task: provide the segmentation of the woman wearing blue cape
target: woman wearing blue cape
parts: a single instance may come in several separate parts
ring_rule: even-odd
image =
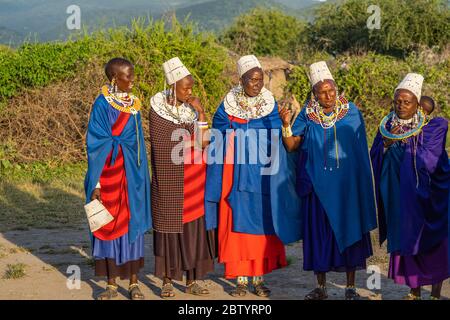
[[[450,168],[447,153],[445,149],[448,121],[440,117],[435,117],[428,121],[419,104],[424,77],[419,74],[409,73],[394,91],[394,110],[382,120],[371,150],[371,154],[377,188],[380,229],[380,242],[383,243],[387,238],[387,249],[390,254],[389,277],[396,283],[409,286],[412,290],[404,299],[411,300],[421,299],[421,286],[432,285],[431,299],[439,299],[443,280],[449,277],[448,262],[448,208],[450,177]]]
[[[310,78],[312,86],[311,98],[290,127],[291,110],[284,108],[279,112],[283,123],[283,141],[288,152],[300,149],[297,177],[298,192],[301,198],[301,210],[303,218],[303,248],[304,270],[312,270],[317,276],[318,286],[305,296],[306,300],[322,300],[328,297],[326,289],[326,273],[330,271],[347,272],[347,286],[345,292],[345,299],[352,300],[360,298],[355,287],[355,270],[366,268],[366,259],[372,255],[370,231],[376,228],[376,208],[372,173],[363,118],[356,105],[338,96],[336,84],[325,62],[321,61],[310,66]]]
[[[241,83],[229,92],[214,115],[211,133],[211,143],[208,149],[208,162],[205,201],[207,226],[209,230],[218,228],[218,252],[219,262],[224,263],[226,279],[237,279],[237,286],[230,294],[234,296],[245,296],[248,291],[248,277],[252,277],[253,290],[256,295],[266,297],[270,295],[270,290],[264,283],[263,275],[287,265],[284,244],[299,240],[301,236],[301,226],[298,198],[295,191],[295,168],[294,155],[288,155],[283,148],[281,138],[281,122],[279,118],[277,104],[271,92],[264,88],[264,75],[261,65],[254,55],[240,57],[237,65]]]
[[[105,70],[107,76],[111,84],[103,86],[102,91],[93,105],[88,125],[87,138],[88,169],[85,180],[86,203],[98,198],[115,219],[91,234],[96,276],[106,276],[108,283],[105,291],[98,295],[97,299],[104,300],[112,299],[118,295],[117,290],[116,277],[123,279],[130,279],[130,284],[128,290],[131,299],[143,299],[144,297],[138,286],[138,271],[144,267],[144,233],[151,228],[150,183],[146,151],[141,121],[140,100],[131,94],[134,78],[134,68],[130,61],[120,58],[114,58],[107,63]]]

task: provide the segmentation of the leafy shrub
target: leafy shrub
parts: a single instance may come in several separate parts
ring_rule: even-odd
[[[248,54],[271,56],[278,56],[286,58],[291,56],[300,42],[300,34],[306,28],[306,23],[294,17],[287,15],[280,11],[271,9],[257,8],[248,13],[238,17],[233,24],[221,35],[220,40],[226,47],[241,55]]]
[[[365,51],[370,50],[383,53],[392,53],[399,56],[417,49],[421,45],[443,49],[450,41],[450,12],[447,0],[380,0],[375,2],[371,0],[348,0],[335,3],[328,3],[318,7],[314,15],[315,19],[308,28],[308,35],[310,39],[310,45],[336,53],[341,53],[348,50],[354,51],[359,50]],[[368,30],[367,21],[371,14],[367,12],[369,5],[377,4],[381,10],[381,29]]]

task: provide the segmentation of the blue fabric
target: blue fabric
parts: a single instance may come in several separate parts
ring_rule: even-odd
[[[305,172],[326,213],[335,236],[341,253],[348,247],[362,239],[363,235],[376,228],[376,208],[372,174],[364,123],[361,113],[355,105],[350,102],[348,114],[336,123],[336,139],[334,129],[323,129],[321,125],[307,118],[306,107],[303,108],[292,127],[293,135],[303,137],[301,149],[304,159],[303,167],[299,166],[300,173]],[[335,139],[337,143],[339,157],[336,156],[336,150]]]
[[[150,183],[149,172],[140,111],[137,116],[140,150],[140,167],[138,164],[138,146],[136,136],[136,128],[135,117],[131,115],[121,135],[116,137],[112,136],[112,122],[118,115],[109,104],[102,94],[96,100],[93,106],[88,126],[87,138],[88,170],[84,182],[86,197],[86,203],[90,202],[90,197],[101,175],[106,159],[111,151],[113,150],[112,164],[117,154],[119,145],[121,146],[124,158],[124,163],[127,181],[130,216],[128,240],[132,243],[141,235],[151,228]]]
[[[372,249],[370,233],[365,233],[361,239],[340,253],[335,237],[330,225],[326,214],[316,194],[312,191],[301,199],[302,205],[302,212],[304,216],[303,261],[304,270],[317,272],[327,272],[331,271],[342,272],[347,272],[354,271],[366,268],[366,259],[372,255]]]
[[[403,146],[404,152],[401,162],[393,166],[388,163],[393,163],[393,154],[390,149],[384,155],[383,138],[379,132],[376,137],[372,147],[371,154],[378,194],[378,200],[380,228],[380,242],[388,241],[388,249],[397,251],[402,255],[415,255],[427,252],[445,239],[448,235],[448,203],[450,179],[450,169],[448,156],[445,150],[446,137],[448,126],[447,120],[439,117],[433,119],[422,129],[422,133],[417,138],[409,138]],[[389,193],[389,199],[384,199],[382,195],[388,192],[381,187],[392,182],[392,175],[396,168],[400,185],[397,193],[398,201],[392,202],[393,195]],[[390,166],[389,171],[383,169]],[[393,226],[388,224],[394,220]],[[400,210],[397,202],[400,202]],[[383,163],[387,160],[388,164]],[[391,215],[395,215],[394,219]]]
[[[222,191],[222,183],[223,161],[216,163],[210,163],[211,155],[217,158],[224,159],[226,155],[226,147],[229,136],[234,129],[246,135],[249,129],[259,129],[260,134],[254,137],[243,139],[235,138],[234,171],[232,190],[228,198],[233,214],[233,231],[251,234],[264,235],[277,235],[283,243],[290,243],[301,239],[301,226],[300,203],[295,188],[295,173],[296,153],[289,154],[285,151],[281,138],[281,121],[278,114],[278,108],[276,104],[271,114],[259,119],[252,119],[248,123],[242,124],[230,120],[222,102],[214,116],[212,128],[217,130],[219,138],[212,137],[210,146],[205,193],[205,217],[208,230],[217,228],[217,221],[218,209]],[[268,164],[262,164],[259,155],[257,164],[251,164],[247,161],[257,154],[262,154],[272,157],[272,162]],[[271,128],[276,130],[274,154],[271,154]],[[261,175],[261,169],[272,167],[275,171],[268,175]],[[267,141],[267,150],[261,150],[262,146],[258,141]],[[246,161],[243,165],[238,163],[239,157],[245,157]]]
[[[400,250],[401,246],[401,233],[396,231],[399,230],[401,226],[401,211],[400,192],[401,188],[400,179],[400,167],[402,163],[404,154],[404,146],[398,142],[391,146],[386,152],[383,163],[381,175],[383,177],[380,182],[380,192],[383,203],[384,211],[386,218],[387,232],[387,236],[389,240],[387,246],[388,252],[392,252]]]
[[[144,235],[139,235],[131,245],[129,240],[128,233],[116,239],[108,241],[98,239],[94,237],[93,240],[93,256],[95,260],[104,259],[115,259],[116,265],[121,265],[131,261],[135,261],[140,259],[144,257]]]

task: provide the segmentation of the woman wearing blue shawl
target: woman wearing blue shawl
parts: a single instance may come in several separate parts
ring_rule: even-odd
[[[144,297],[138,286],[138,271],[144,267],[144,233],[151,227],[150,196],[150,183],[146,152],[141,122],[140,100],[131,94],[134,78],[134,67],[129,61],[121,58],[114,58],[107,63],[105,70],[107,76],[111,84],[102,88],[102,92],[95,101],[90,116],[87,134],[88,169],[85,180],[86,203],[98,198],[115,219],[92,234],[93,254],[95,261],[95,276],[106,276],[108,283],[105,291],[100,294],[97,298],[101,300],[110,299],[117,296],[118,287],[115,280],[117,276],[123,279],[130,279],[130,284],[128,290],[131,299],[143,299]]]
[[[387,239],[387,247],[390,254],[389,276],[396,283],[409,286],[412,290],[404,299],[411,300],[421,299],[421,286],[432,285],[431,299],[439,299],[443,280],[448,278],[448,205],[450,178],[450,168],[447,153],[445,149],[448,120],[437,116],[428,121],[420,106],[422,84],[424,79],[421,74],[409,73],[394,91],[394,111],[383,119],[371,150],[371,154],[377,188],[381,243]]]
[[[298,198],[295,191],[295,163],[292,155],[287,155],[281,143],[281,122],[279,118],[277,104],[271,92],[264,88],[264,77],[261,65],[255,56],[249,55],[241,58],[238,62],[238,68],[241,84],[230,91],[214,115],[211,144],[208,149],[208,162],[205,201],[207,225],[208,229],[218,228],[218,252],[219,262],[225,265],[225,279],[237,279],[237,287],[230,294],[234,296],[245,296],[248,291],[248,277],[251,277],[255,295],[268,297],[271,291],[264,284],[263,275],[287,265],[284,244],[300,240],[301,232]]]
[[[303,219],[303,248],[304,270],[312,270],[317,276],[318,286],[304,297],[308,300],[319,300],[328,298],[326,287],[326,271],[344,271],[347,275],[347,285],[344,297],[349,300],[359,299],[355,286],[355,270],[366,268],[366,259],[372,255],[370,231],[376,228],[376,210],[372,174],[363,118],[356,105],[338,96],[335,82],[325,62],[318,62],[310,66],[310,78],[312,85],[312,98],[302,110],[291,128],[290,124],[291,112],[285,108],[280,111],[280,116],[283,122],[283,139],[286,149],[290,152],[300,148],[297,177],[297,183],[301,204]]]

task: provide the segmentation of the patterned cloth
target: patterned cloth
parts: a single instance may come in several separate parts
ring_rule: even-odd
[[[178,164],[174,164],[171,157],[172,149],[181,142],[179,141],[171,141],[172,131],[179,129],[186,129],[192,134],[194,131],[194,124],[176,124],[165,119],[160,116],[151,107],[149,120],[150,124],[151,161],[152,177],[151,197],[153,226],[156,231],[167,233],[183,233],[183,227],[184,182],[184,163]]]

